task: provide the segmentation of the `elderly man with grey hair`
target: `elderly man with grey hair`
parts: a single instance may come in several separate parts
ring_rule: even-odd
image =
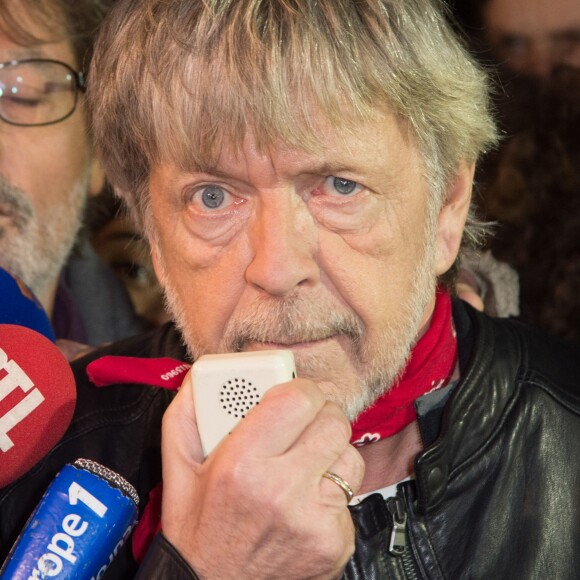
[[[572,578],[580,568],[579,538],[580,360],[576,352],[510,320],[493,320],[452,296],[451,286],[459,253],[483,235],[471,204],[473,168],[480,154],[497,139],[489,112],[485,77],[454,37],[437,0],[121,0],[111,13],[97,44],[89,88],[95,143],[111,183],[129,205],[151,244],[153,260],[175,320],[152,335],[110,347],[108,353],[196,361],[201,355],[292,350],[298,377],[274,386],[205,459],[197,423],[214,421],[203,407],[194,408],[190,373],[164,415],[161,441],[164,486],[156,488],[136,535],[138,552],[147,552],[138,574],[141,578]],[[132,462],[153,452],[137,437],[119,437],[116,445],[135,450]],[[155,475],[133,474],[122,472],[142,490],[154,482]],[[133,390],[122,377],[107,389]],[[79,389],[87,388],[78,367]]]

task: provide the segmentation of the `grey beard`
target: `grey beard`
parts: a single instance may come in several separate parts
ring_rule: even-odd
[[[0,174],[0,212],[9,215],[15,228],[21,233],[24,233],[27,225],[32,219],[34,215],[33,209],[22,191],[11,184]],[[0,228],[0,240],[7,235],[7,228]]]
[[[0,209],[6,209],[14,228],[6,227],[0,231],[0,265],[19,277],[38,295],[42,295],[47,287],[59,274],[71,250],[81,223],[87,196],[89,166],[74,187],[69,196],[56,206],[39,215],[29,200],[29,195],[23,190],[9,183],[6,178],[0,175]]]

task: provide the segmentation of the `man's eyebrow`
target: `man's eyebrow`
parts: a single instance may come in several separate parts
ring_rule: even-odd
[[[190,172],[196,174],[201,174],[208,175],[213,177],[225,179],[232,178],[232,175],[216,166],[212,166],[198,167],[195,166],[190,168]]]
[[[306,168],[309,173],[325,175],[333,175],[341,173],[360,173],[360,168],[358,169],[350,165],[343,163],[338,163],[334,164],[328,163],[323,163],[319,164],[314,164],[311,166]]]
[[[32,47],[27,47],[11,48],[6,54],[7,58],[3,55],[0,62],[4,63],[13,61],[14,60],[22,60],[40,58],[45,58],[46,56],[42,50],[39,47],[36,46]]]
[[[567,39],[572,38],[580,40],[580,24],[576,25],[565,28],[555,31],[550,34],[550,37],[554,39]]]
[[[344,174],[349,174],[355,176],[359,176],[365,173],[364,168],[360,166],[354,166],[342,160],[337,160],[337,162],[326,162],[313,159],[311,160],[299,161],[294,164],[291,170],[291,173],[306,175],[329,176]],[[237,176],[235,170],[232,172],[220,167],[219,163],[215,165],[198,165],[192,164],[182,169],[192,176],[206,176],[210,179],[214,178],[217,179],[240,181],[245,181]]]
[[[297,170],[301,173],[321,175],[333,175],[337,173],[360,173],[360,168],[358,169],[352,166],[342,163],[338,164],[322,163],[319,164],[315,163],[310,164],[306,163],[303,165],[297,166]],[[228,179],[234,177],[228,172],[223,170],[216,166],[212,167],[193,167],[189,170],[193,173],[197,173],[209,175],[220,178]]]

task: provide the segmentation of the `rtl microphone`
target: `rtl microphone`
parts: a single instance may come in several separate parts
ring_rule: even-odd
[[[0,324],[12,324],[27,327],[45,336],[54,342],[55,338],[51,323],[44,309],[32,291],[20,278],[4,269],[0,268],[0,308]]]
[[[72,464],[66,465],[57,475],[45,493],[11,551],[0,572],[0,580],[22,580],[55,578],[59,580],[97,580],[101,578],[117,553],[129,536],[137,520],[138,495],[133,487],[118,474],[91,460],[79,459]]]
[[[44,336],[23,326],[0,323],[0,488],[12,483],[42,459],[63,436],[72,419],[76,401],[76,387],[71,367],[55,344]]]

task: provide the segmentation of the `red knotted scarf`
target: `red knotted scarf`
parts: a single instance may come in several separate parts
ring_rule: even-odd
[[[449,294],[443,291],[437,291],[436,302],[429,328],[412,349],[411,356],[399,381],[356,419],[352,426],[351,443],[356,446],[362,446],[393,435],[415,420],[416,416],[413,403],[418,398],[427,393],[445,386],[451,377],[454,369],[457,353],[457,342],[451,314],[451,302]]]

